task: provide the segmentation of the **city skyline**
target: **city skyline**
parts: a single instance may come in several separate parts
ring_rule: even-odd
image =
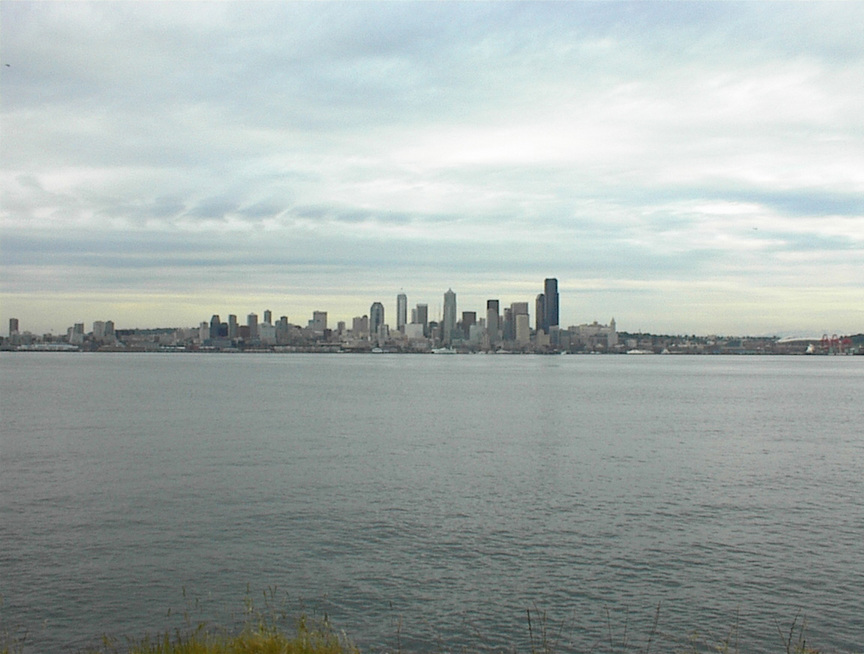
[[[861,354],[862,333],[788,337],[757,335],[654,334],[619,330],[614,316],[607,324],[596,321],[559,326],[560,302],[557,277],[546,277],[535,299],[535,328],[531,330],[529,301],[517,301],[502,309],[499,298],[486,299],[486,316],[479,319],[476,310],[459,309],[456,293],[450,287],[444,294],[440,314],[430,317],[427,303],[417,303],[411,312],[411,323],[407,322],[408,295],[401,289],[395,298],[397,328],[393,329],[386,319],[387,313],[383,302],[373,301],[367,313],[345,320],[331,321],[326,310],[316,310],[305,324],[284,314],[275,319],[272,309],[264,309],[262,322],[254,311],[246,316],[246,324],[240,324],[237,314],[229,314],[226,322],[218,313],[194,327],[117,328],[113,320],[96,320],[90,333],[82,321],[67,328],[65,336],[57,334],[38,335],[22,329],[18,318],[9,318],[8,337],[0,338],[0,347],[5,350],[69,351],[83,349],[91,351],[155,351],[290,352],[461,353],[548,354],[552,353],[631,354]]]
[[[315,325],[315,329],[333,329],[337,323],[344,323],[347,329],[358,330],[375,335],[381,327],[402,332],[407,324],[422,324],[426,329],[431,322],[441,325],[443,342],[448,343],[451,339],[450,333],[469,314],[473,316],[472,324],[476,321],[477,312],[458,307],[456,294],[450,287],[443,295],[443,302],[438,303],[437,313],[429,314],[429,302],[417,302],[411,309],[411,320],[408,320],[408,295],[401,289],[394,299],[392,313],[388,312],[385,303],[378,300],[373,301],[367,311],[349,318],[342,316],[334,317],[325,309],[319,308],[311,313],[311,318],[295,315],[292,320],[284,311],[274,311],[269,308],[261,310],[261,324],[257,310],[250,311],[246,316],[247,337],[257,338],[259,324],[272,326],[280,322],[294,326]],[[237,339],[239,326],[238,317],[242,314],[232,313],[213,313],[208,320],[198,320],[197,327],[203,329],[205,324],[210,338]],[[59,335],[68,330],[80,330],[82,334],[86,333],[87,320],[73,322],[63,330],[41,332],[20,327],[21,319],[11,316],[8,320],[8,336],[15,332],[36,335]],[[548,310],[544,302],[541,319],[535,330],[549,334],[550,327],[558,327],[557,317],[559,302],[555,291],[554,309]],[[493,324],[493,332],[499,330],[508,313],[529,315],[528,301],[514,302],[500,314],[496,313]],[[490,318],[491,306],[498,312],[501,304],[499,299],[487,299],[484,303],[487,309],[482,319],[484,326]],[[558,282],[557,278],[547,278],[543,280],[542,293],[536,297],[548,296],[551,289],[557,289]],[[120,330],[143,328],[148,329],[168,327],[167,323],[158,325],[119,326]],[[396,321],[393,325],[385,319],[387,315],[394,316]],[[171,328],[193,328],[197,325],[177,325]],[[92,324],[103,324],[105,320],[91,320]],[[108,322],[114,329],[115,321],[109,318]],[[554,315],[555,319],[550,322],[548,315]],[[512,318],[515,329],[515,314]]]
[[[456,293],[450,287],[437,302],[415,301],[402,289],[388,301],[376,300],[353,315],[334,314],[320,303],[309,305],[319,307],[306,314],[286,311],[284,306],[278,309],[254,307],[245,312],[229,307],[227,312],[212,313],[209,318],[198,316],[189,324],[165,322],[115,325],[118,331],[164,329],[202,329],[205,324],[211,337],[219,333],[220,326],[225,333],[220,335],[233,340],[239,336],[238,330],[242,324],[249,330],[247,337],[256,338],[259,322],[272,327],[283,323],[288,326],[321,330],[321,324],[334,331],[340,322],[349,331],[373,334],[383,325],[390,332],[404,332],[407,325],[423,324],[425,336],[430,337],[428,325],[433,322],[443,330],[448,296],[452,296],[452,330],[470,314],[487,331],[499,334],[502,340],[519,341],[516,331],[519,317],[524,317],[523,334],[541,332],[549,335],[551,325],[562,330],[608,323],[613,326],[621,320],[599,316],[585,317],[577,321],[564,322],[557,318],[560,308],[559,279],[546,277],[534,290],[541,290],[530,302],[525,300],[503,301],[499,298],[487,298],[476,305],[456,300]],[[793,337],[812,340],[829,335],[861,333],[861,329],[848,331],[784,330],[761,333],[741,331],[719,332],[697,332],[685,330],[671,330],[659,332],[632,326],[623,330],[632,333],[709,337],[717,335],[731,337]],[[110,324],[113,331],[116,321],[103,315],[96,317],[78,315],[63,328],[43,330],[35,329],[17,316],[4,317],[8,337],[14,332],[57,337],[75,331],[88,335],[87,325],[93,325],[94,333],[99,325]],[[549,306],[546,299],[552,293],[554,297],[554,303]],[[443,345],[449,342],[445,335],[439,334]],[[508,323],[514,331],[507,335],[506,330]],[[246,323],[237,322],[245,317]]]
[[[560,281],[560,325],[615,319],[635,332],[717,334],[857,333],[864,327],[864,155],[860,111],[864,103],[864,6],[860,3],[263,3],[48,3],[0,2],[0,121],[0,325],[15,317],[33,333],[59,333],[75,322],[110,318],[121,326],[192,325],[214,314],[262,312],[305,319],[318,309],[347,322],[381,300],[390,326],[397,324],[396,293],[403,288],[411,306],[427,302],[430,317],[443,315],[443,293],[449,286],[482,319],[488,298],[499,298],[501,310],[528,301],[534,328],[537,280],[552,270]]]

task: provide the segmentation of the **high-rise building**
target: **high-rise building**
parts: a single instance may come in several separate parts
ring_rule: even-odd
[[[404,292],[397,295],[397,331],[404,333],[405,331],[405,326],[407,322],[407,296]]]
[[[234,314],[230,314],[228,320],[228,338],[233,339],[238,338],[238,327],[237,316]]]
[[[536,295],[535,306],[535,331],[538,333],[547,333],[548,329],[545,323],[546,310],[545,307],[545,295],[543,293]]]
[[[75,323],[74,326],[69,329],[68,334],[68,339],[71,344],[80,345],[84,343],[85,336],[84,327],[84,323]]]
[[[384,305],[380,302],[375,302],[370,306],[369,321],[369,329],[370,337],[373,341],[377,335],[379,330],[384,323]]]
[[[17,318],[9,318],[9,336],[11,337],[19,332],[19,322]]]
[[[254,340],[258,339],[259,335],[258,328],[258,316],[254,313],[250,313],[247,317],[247,324],[249,331],[249,336],[250,340]]]
[[[502,330],[502,338],[505,342],[510,341],[515,339],[515,327],[513,323],[512,308],[506,306],[503,313]]]
[[[441,338],[441,332],[439,322],[435,321],[430,321],[428,324],[429,338],[433,340],[433,342],[440,342]]]
[[[308,322],[308,327],[314,331],[322,333],[327,330],[327,311],[313,311],[313,318]]]
[[[277,333],[276,326],[269,322],[264,322],[258,325],[259,333],[259,340],[262,345],[272,345],[276,344],[277,338]]]
[[[219,338],[219,329],[221,324],[221,320],[219,314],[214,314],[211,318],[209,326],[209,339],[215,339]]]
[[[530,341],[530,326],[529,315],[527,313],[520,313],[515,315],[515,341],[521,345],[527,345]]]
[[[519,324],[519,316],[523,315],[527,317],[529,315],[528,302],[513,302],[509,309],[505,310],[506,320],[505,318],[506,333],[505,340],[514,340],[518,341],[519,337],[517,333],[517,328]]]
[[[456,312],[457,308],[456,301],[456,294],[450,288],[444,295],[444,302],[442,326],[442,343],[448,346],[452,343],[455,336],[456,324]]]
[[[486,322],[488,338],[491,345],[498,342],[500,325],[499,324],[499,300],[495,299],[487,300],[487,309]]]
[[[424,336],[429,337],[428,304],[417,304],[415,310],[416,318],[414,322],[423,325]]]
[[[283,315],[279,319],[276,324],[276,340],[277,344],[285,344],[289,342],[290,330],[288,319],[288,317]]]
[[[544,295],[545,299],[544,312],[544,325],[546,333],[550,333],[551,329],[559,327],[559,307],[558,280],[555,278],[546,278],[544,281]]]
[[[272,311],[270,310],[265,310],[263,316],[263,322],[268,324],[272,324]]]
[[[511,304],[511,312],[514,317],[517,315],[528,315],[529,313],[528,302],[515,302]]]
[[[352,324],[352,336],[356,339],[369,337],[369,317],[365,315],[361,317],[354,317]]]
[[[463,311],[461,323],[463,336],[465,340],[469,339],[471,331],[471,327],[476,324],[476,311]]]
[[[423,325],[417,322],[413,322],[406,325],[405,330],[405,334],[408,340],[420,340],[425,338],[423,330]]]
[[[387,324],[381,324],[378,329],[376,334],[373,334],[371,338],[372,342],[377,344],[379,347],[383,347],[387,342],[390,338],[389,328]]]

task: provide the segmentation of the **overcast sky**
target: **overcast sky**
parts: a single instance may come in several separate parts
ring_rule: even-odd
[[[63,332],[71,323],[113,319],[118,327],[193,326],[213,315],[272,312],[304,325],[316,308],[330,312],[330,322],[368,313],[372,301],[384,302],[387,322],[395,323],[395,295],[403,289],[411,306],[424,301],[436,317],[448,287],[457,292],[458,310],[485,311],[486,298],[532,303],[546,276],[559,278],[562,326],[616,318],[620,330],[702,334],[851,333],[864,329],[864,3],[294,2],[5,2],[0,3],[2,109],[0,247],[0,318],[19,317],[22,330]]]

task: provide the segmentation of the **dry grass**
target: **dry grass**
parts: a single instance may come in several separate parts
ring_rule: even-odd
[[[232,635],[203,624],[186,633],[165,634],[158,638],[148,638],[135,642],[127,642],[125,646],[119,646],[115,640],[104,639],[102,647],[88,651],[91,654],[359,654],[359,650],[344,638],[334,632],[326,619],[312,620],[303,615],[297,622],[295,633],[289,634],[278,625],[262,619],[251,621],[237,634]]]
[[[360,654],[360,650],[343,635],[333,629],[327,617],[313,618],[304,614],[292,621],[284,609],[277,608],[275,588],[265,593],[264,609],[256,608],[247,592],[242,626],[233,632],[204,622],[194,624],[189,609],[184,615],[185,628],[153,637],[120,641],[115,638],[104,637],[100,646],[85,650],[83,654]],[[612,620],[607,610],[608,642],[597,642],[587,650],[594,654],[662,653],[701,654],[708,652],[727,654],[739,654],[737,619],[726,638],[715,640],[695,633],[684,639],[671,637],[658,631],[660,608],[658,604],[650,633],[638,642],[629,641],[625,624],[624,634],[613,634]],[[578,648],[569,643],[562,645],[561,630],[551,628],[545,613],[536,607],[526,613],[530,654],[576,653]],[[820,654],[805,641],[805,621],[798,614],[787,631],[778,625],[778,654]],[[24,642],[9,641],[9,636],[0,633],[0,654],[18,654],[24,651]],[[398,632],[395,654],[402,654]],[[439,644],[437,652],[449,651]],[[490,651],[480,645],[477,652]],[[464,654],[471,654],[466,649],[458,648]],[[506,654],[516,654],[515,649]]]

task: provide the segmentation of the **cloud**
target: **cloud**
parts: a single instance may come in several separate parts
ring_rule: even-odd
[[[823,279],[825,303],[834,310],[853,294],[864,229],[864,126],[861,121],[864,38],[858,29],[864,10],[856,3],[819,4],[645,3],[194,3],[15,3],[0,4],[3,51],[0,160],[0,247],[4,298],[77,291],[130,297],[156,285],[176,314],[189,321],[190,287],[212,300],[210,280],[218,279],[225,296],[279,297],[280,290],[301,288],[337,314],[401,287],[432,299],[452,285],[467,302],[482,302],[485,295],[528,294],[549,274],[574,289],[592,289],[588,301],[608,313],[600,288],[621,304],[616,316],[664,320],[664,330],[712,331],[685,309],[659,318],[643,303],[647,293],[663,304],[671,292],[699,303],[718,301],[715,318],[738,289],[741,330],[764,322],[757,307],[755,286],[783,289],[766,295],[776,299]],[[795,301],[776,301],[790,329],[811,327],[806,308],[783,314]],[[574,296],[572,321],[593,310]],[[837,321],[861,319],[851,306]],[[0,308],[28,312],[25,300]],[[729,292],[705,292],[716,283]]]

